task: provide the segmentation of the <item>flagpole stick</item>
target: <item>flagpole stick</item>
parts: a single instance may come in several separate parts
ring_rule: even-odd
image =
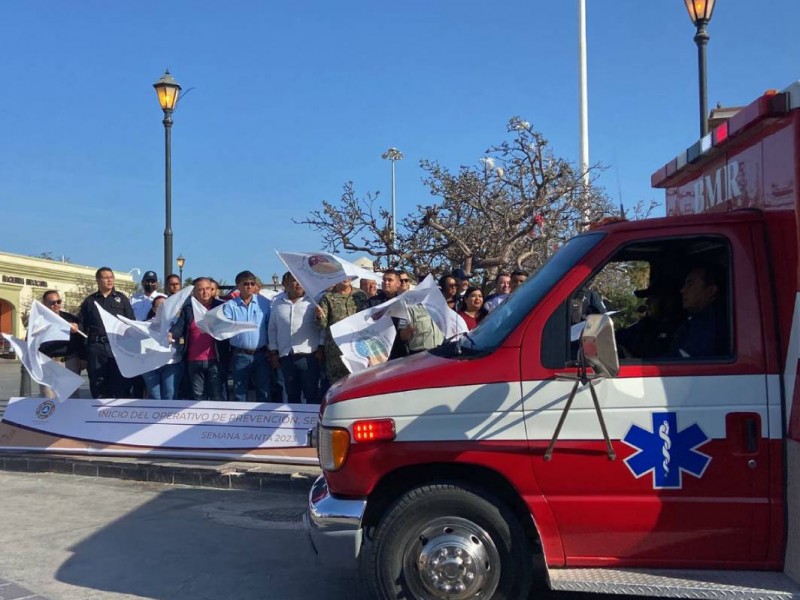
[[[88,339],[88,335],[83,332],[79,330],[76,330],[76,334],[77,333],[86,339]]]

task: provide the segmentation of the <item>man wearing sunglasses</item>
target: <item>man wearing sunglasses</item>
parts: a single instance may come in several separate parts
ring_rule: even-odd
[[[255,388],[257,402],[270,402],[271,390],[270,380],[271,370],[268,358],[268,324],[271,310],[270,301],[258,293],[259,286],[257,278],[251,271],[243,271],[236,275],[235,280],[239,295],[225,303],[222,310],[225,316],[234,321],[255,323],[257,329],[239,333],[230,339],[232,357],[231,364],[231,373],[234,384],[234,401],[246,402],[251,378]],[[280,397],[274,400],[280,402]]]
[[[84,349],[84,339],[78,332],[78,318],[70,313],[62,310],[63,303],[58,290],[46,290],[42,296],[42,303],[65,320],[70,323],[71,332],[69,340],[52,341],[41,344],[39,350],[44,354],[57,362],[63,363],[65,367],[76,374],[80,374],[82,368],[81,359]]]
[[[411,279],[409,275],[406,271],[399,271],[400,293],[405,293],[411,289]]]

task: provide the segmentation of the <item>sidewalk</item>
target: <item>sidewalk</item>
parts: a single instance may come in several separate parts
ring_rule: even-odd
[[[209,461],[199,460],[153,459],[134,457],[75,456],[40,453],[0,453],[0,470],[23,472],[51,472],[86,477],[108,477],[129,480],[176,484],[222,489],[238,489],[255,491],[274,490],[276,486],[298,490],[308,490],[321,471],[318,467],[270,463]]]

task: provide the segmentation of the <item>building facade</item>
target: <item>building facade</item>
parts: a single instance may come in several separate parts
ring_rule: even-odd
[[[84,266],[71,263],[0,252],[0,333],[8,333],[22,339],[25,334],[24,322],[33,300],[40,300],[44,291],[51,289],[59,291],[65,303],[62,309],[68,312],[75,312],[83,298],[96,289],[95,274],[97,267]],[[117,289],[129,295],[136,285],[130,273],[114,271]]]

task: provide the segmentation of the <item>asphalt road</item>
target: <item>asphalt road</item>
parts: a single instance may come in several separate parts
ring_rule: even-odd
[[[0,472],[0,600],[118,600],[140,598],[167,600],[348,600],[361,598],[357,573],[322,567],[308,542],[301,519],[306,500],[305,493],[278,488],[269,492],[221,490],[46,473]],[[537,600],[619,600],[623,597],[554,592],[539,587],[530,595]]]
[[[141,598],[171,600],[327,600],[360,598],[357,574],[322,567],[307,541],[301,518],[306,505],[305,492],[291,492],[281,488],[266,492],[222,490],[47,473],[0,472],[0,600],[115,600]],[[20,363],[0,358],[0,416],[9,398],[20,394]],[[553,592],[539,587],[530,597],[539,600],[615,600],[623,597]],[[90,397],[86,382],[80,397]]]
[[[64,475],[0,472],[0,548],[0,597],[60,600],[115,600],[138,598],[173,600],[339,599],[353,597],[358,584],[354,573],[337,572],[320,566],[303,532],[301,517],[305,504],[305,493],[279,490],[270,493],[206,489]]]

